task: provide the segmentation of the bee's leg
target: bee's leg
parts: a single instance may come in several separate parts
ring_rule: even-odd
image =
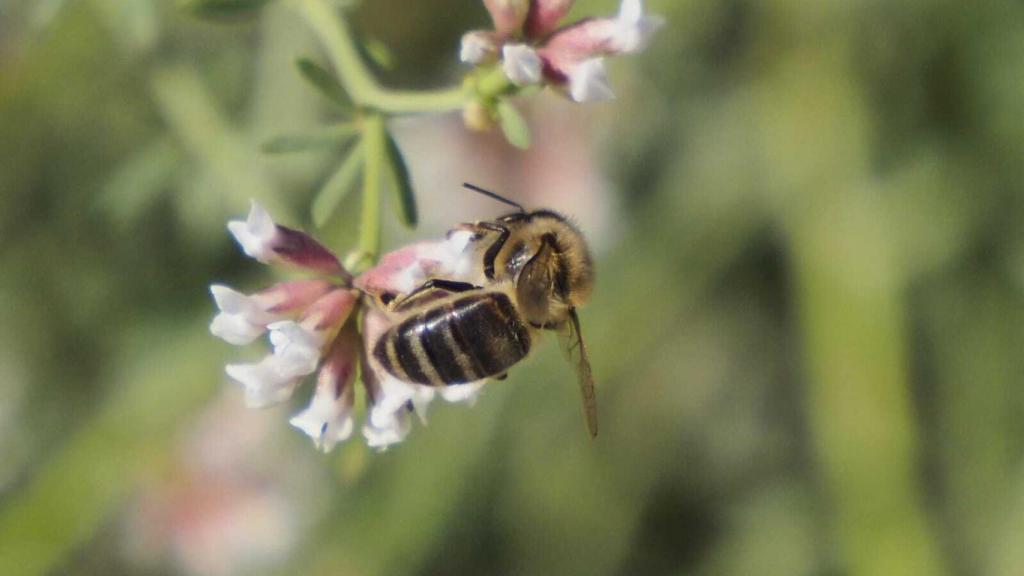
[[[487,249],[483,257],[484,272],[487,279],[493,280],[495,275],[494,266],[495,259],[510,235],[509,229],[502,225],[492,222],[481,222],[476,225],[485,230],[498,233],[498,237]]]
[[[415,300],[435,291],[441,291],[451,293],[458,293],[482,288],[470,283],[437,278],[433,278],[426,281],[411,292],[399,301],[394,304],[394,310],[400,310],[413,305]]]
[[[431,278],[415,289],[409,295],[410,297],[418,293],[433,289],[443,290],[444,292],[458,293],[482,288],[471,283],[438,278]]]
[[[509,373],[505,372],[492,377],[496,380],[501,381],[507,379]]]

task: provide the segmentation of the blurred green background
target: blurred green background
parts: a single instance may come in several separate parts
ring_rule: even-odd
[[[458,190],[467,179],[535,205],[553,205],[577,216],[598,250],[598,287],[582,318],[597,377],[603,433],[592,443],[585,435],[572,373],[551,343],[503,382],[491,384],[475,407],[441,406],[404,443],[378,455],[353,440],[325,457],[286,420],[309,396],[281,408],[248,412],[221,366],[246,354],[215,340],[206,329],[214,309],[206,288],[216,280],[250,291],[269,284],[268,270],[240,254],[223,227],[258,197],[285,223],[310,229],[309,199],[331,171],[337,152],[267,157],[258,146],[269,137],[327,122],[332,112],[295,72],[294,59],[321,53],[291,0],[270,3],[255,17],[214,24],[158,0],[6,0],[0,11],[0,574],[231,574],[443,575],[458,574],[713,575],[1024,575],[1024,193],[1024,6],[1012,1],[825,2],[725,0],[649,1],[648,8],[668,21],[646,53],[609,63],[617,101],[580,107],[548,94],[522,102],[534,132],[533,150],[518,152],[497,136],[467,133],[456,115],[394,122],[419,192],[424,222],[415,233],[386,228],[385,246],[439,235],[456,221],[491,218],[502,209]],[[374,0],[354,9],[355,29],[390,49],[394,66],[379,71],[386,84],[410,89],[458,83],[457,43],[464,30],[487,26],[487,13],[475,0]],[[358,197],[317,234],[340,252],[352,246]],[[614,2],[579,0],[574,16],[611,13]]]

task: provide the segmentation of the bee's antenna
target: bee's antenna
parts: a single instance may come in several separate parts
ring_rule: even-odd
[[[486,196],[498,201],[517,208],[520,212],[524,213],[526,212],[523,206],[494,192],[492,192],[469,183],[464,183],[463,186],[468,189]]]

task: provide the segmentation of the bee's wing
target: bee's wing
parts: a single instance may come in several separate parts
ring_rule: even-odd
[[[560,333],[560,341],[563,351],[567,358],[575,367],[582,396],[583,408],[588,430],[591,438],[596,437],[598,429],[596,395],[590,363],[582,336],[580,324],[576,309],[572,308],[569,312],[570,319]]]

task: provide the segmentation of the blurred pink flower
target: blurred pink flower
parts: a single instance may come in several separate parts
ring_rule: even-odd
[[[124,510],[125,552],[148,573],[157,565],[168,563],[175,568],[174,572],[198,576],[225,576],[266,572],[284,562],[320,512],[311,506],[319,492],[317,478],[300,459],[288,457],[288,466],[281,466],[281,454],[271,430],[264,423],[241,410],[236,399],[226,395],[211,404],[201,415],[186,437],[179,443],[161,474],[144,482],[132,503]]]
[[[381,257],[380,263],[353,280],[334,254],[305,233],[277,225],[263,208],[254,202],[247,220],[229,222],[228,228],[247,255],[267,264],[288,264],[319,278],[285,282],[249,296],[217,283],[210,288],[219,311],[210,326],[210,332],[231,344],[244,346],[266,332],[273,351],[255,363],[226,365],[227,375],[243,386],[247,405],[258,409],[288,400],[304,378],[318,371],[317,383],[309,406],[290,420],[292,425],[311,437],[318,448],[327,452],[352,435],[355,375],[359,366],[369,405],[367,421],[362,430],[369,446],[382,449],[405,438],[410,428],[410,412],[417,412],[422,420],[435,393],[431,387],[397,381],[364,354],[391,324],[388,315],[368,305],[360,336],[355,319],[361,303],[379,303],[409,293],[432,276],[476,281],[481,273],[472,263],[471,232],[455,229],[444,241],[416,243]],[[468,384],[452,387],[439,395],[450,401],[470,401],[480,386]]]
[[[588,18],[557,29],[559,22],[571,8],[572,0],[484,0],[495,26],[493,31],[470,31],[462,37],[460,57],[463,62],[478,65],[489,64],[499,60],[506,77],[514,84],[522,86],[544,83],[563,89],[576,103],[609,99],[614,96],[606,77],[603,59],[607,56],[635,53],[645,48],[655,32],[665,21],[660,17],[644,13],[642,0],[622,0],[619,12],[614,18]]]

